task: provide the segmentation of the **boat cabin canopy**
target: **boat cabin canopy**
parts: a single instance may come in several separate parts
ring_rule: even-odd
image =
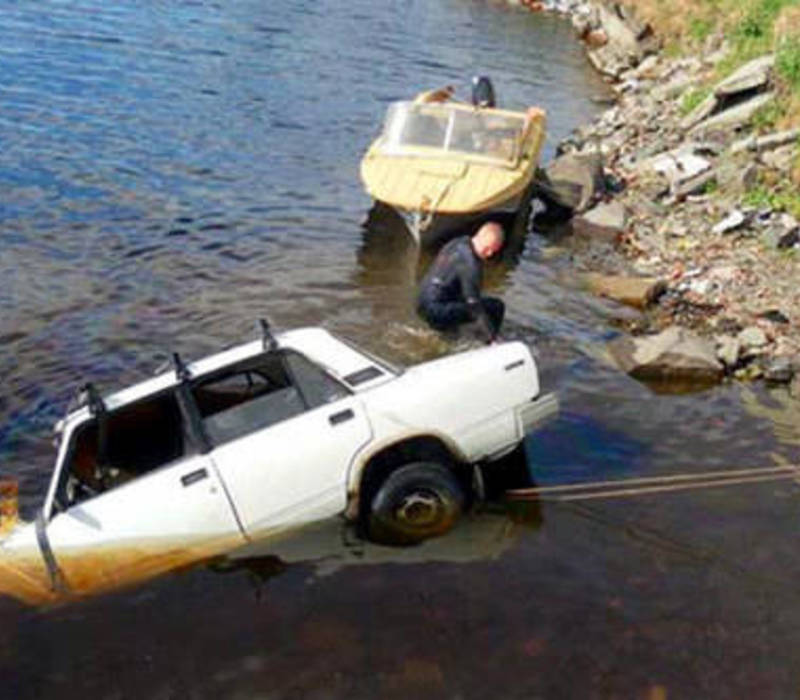
[[[521,154],[522,144],[528,124],[525,114],[511,111],[480,108],[465,104],[452,102],[438,103],[421,103],[409,101],[398,101],[391,104],[387,112],[381,137],[379,141],[379,151],[385,155],[420,155],[426,157],[435,157],[488,160],[507,167],[515,166]]]

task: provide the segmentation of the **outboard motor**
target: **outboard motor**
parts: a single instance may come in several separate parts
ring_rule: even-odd
[[[471,97],[473,105],[477,107],[485,107],[494,108],[496,104],[495,92],[491,80],[485,76],[475,76],[472,80],[472,93]]]

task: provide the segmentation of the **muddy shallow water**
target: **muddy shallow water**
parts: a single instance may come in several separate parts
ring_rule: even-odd
[[[5,102],[1,117],[0,374],[0,475],[19,478],[22,513],[30,518],[44,491],[53,459],[49,432],[78,385],[89,377],[110,388],[147,376],[173,349],[193,357],[254,335],[255,319],[267,315],[278,327],[321,323],[401,362],[413,362],[451,349],[423,328],[411,310],[418,262],[401,231],[366,232],[359,226],[370,205],[358,182],[358,163],[388,103],[419,88],[466,82],[474,72],[492,75],[502,103],[518,107],[540,102],[549,112],[548,158],[558,140],[594,114],[605,87],[589,70],[566,22],[479,0],[240,3],[106,3],[76,0],[45,8],[25,1],[5,10],[0,25]],[[797,531],[800,489],[786,480],[724,488],[505,509],[495,505],[467,518],[450,536],[406,551],[365,545],[335,521],[206,567],[192,568],[125,591],[58,608],[38,610],[0,599],[0,681],[3,697],[357,697],[796,697],[800,684]],[[632,313],[585,295],[573,285],[573,244],[534,232],[488,275],[489,285],[509,303],[507,332],[536,348],[546,389],[558,391],[563,408],[560,418],[526,442],[528,476],[540,485],[800,463],[800,411],[781,392],[731,383],[691,394],[654,391],[607,365],[602,350],[619,317]]]

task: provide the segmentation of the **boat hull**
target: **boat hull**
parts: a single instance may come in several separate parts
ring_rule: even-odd
[[[423,247],[434,247],[457,235],[468,234],[488,219],[510,224],[520,213],[528,211],[532,183],[545,135],[545,113],[536,107],[522,112],[466,104],[450,99],[450,92],[435,91],[435,101],[426,92],[413,101],[397,101],[389,106],[381,135],[373,141],[361,161],[360,174],[366,190],[374,201],[395,209],[405,222],[410,233]]]
[[[527,219],[529,215],[533,187],[529,188],[492,209],[473,212],[456,214],[438,213],[431,215],[415,210],[409,210],[376,200],[369,214],[366,225],[368,229],[381,230],[398,222],[422,249],[436,249],[451,239],[461,235],[470,235],[486,221],[495,221],[501,224],[508,233],[521,227],[527,228]]]

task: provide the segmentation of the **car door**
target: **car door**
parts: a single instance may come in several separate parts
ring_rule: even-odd
[[[306,358],[294,352],[279,352],[262,359],[261,365],[249,364],[235,376],[229,375],[218,382],[198,387],[197,396],[205,427],[213,446],[211,454],[247,534],[253,536],[333,516],[343,510],[346,504],[346,485],[348,469],[355,454],[371,437],[371,428],[364,409],[359,400],[333,378]],[[215,413],[209,412],[206,406],[223,403],[219,383],[255,385],[254,377],[243,380],[246,372],[269,378],[273,385],[269,390],[254,389],[252,399]],[[214,394],[218,397],[209,401],[208,394]]]
[[[46,524],[46,541],[71,589],[82,591],[111,587],[148,577],[206,558],[241,544],[245,538],[210,457],[196,451],[185,437],[185,428],[173,391],[110,414],[106,431],[107,455],[100,461],[108,465],[102,486],[97,482],[97,426],[91,422],[73,431],[68,458],[72,492],[68,497],[66,485],[61,497],[61,505]]]

